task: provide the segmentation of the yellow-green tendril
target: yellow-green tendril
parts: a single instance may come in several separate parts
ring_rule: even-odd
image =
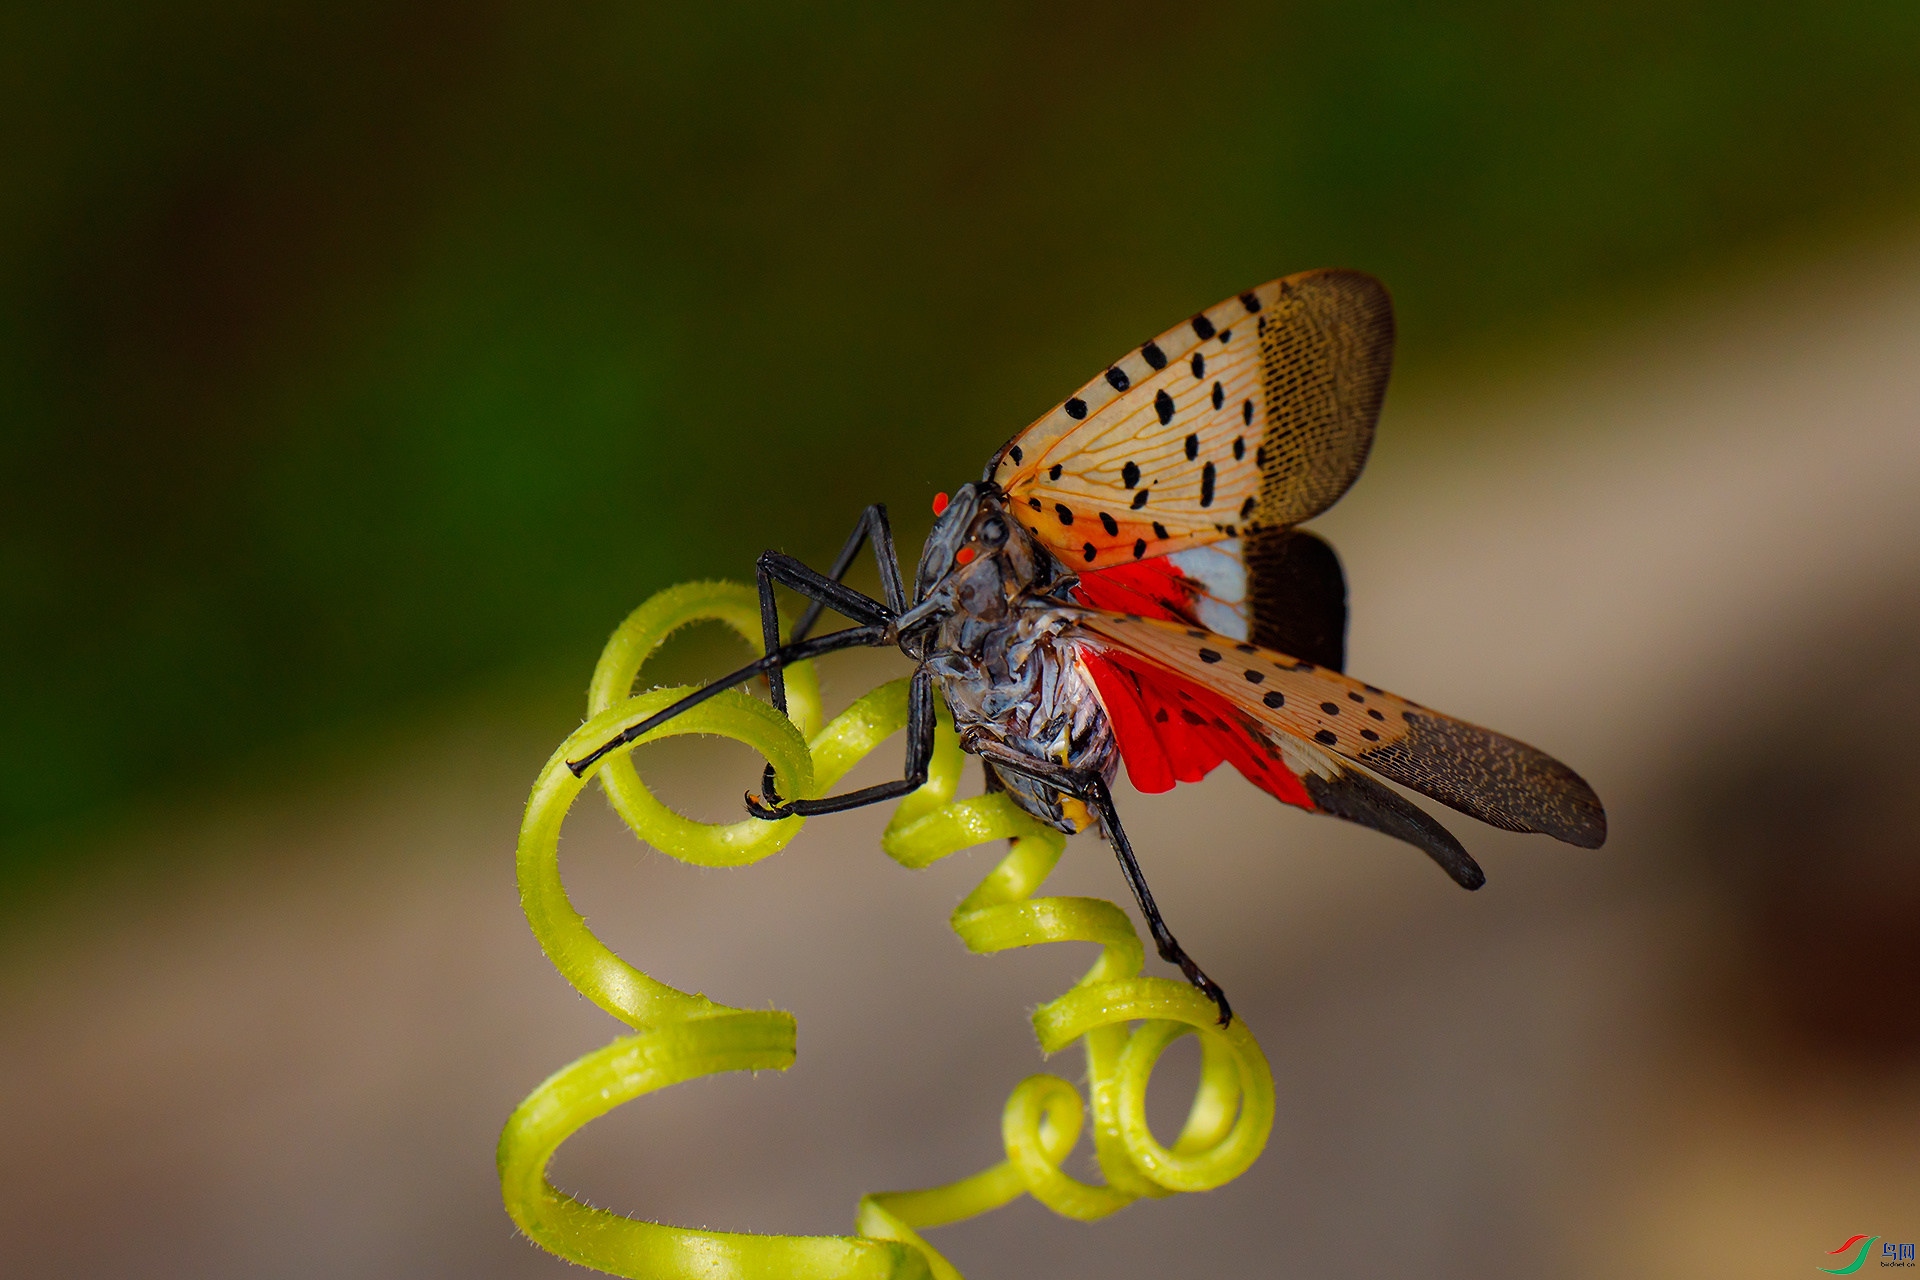
[[[993,1210],[1026,1192],[1065,1217],[1094,1220],[1140,1198],[1219,1187],[1248,1168],[1263,1148],[1273,1122],[1273,1085],[1265,1057],[1240,1020],[1219,1029],[1213,1004],[1185,983],[1142,976],[1143,946],[1126,913],[1110,902],[1086,898],[1033,898],[1065,850],[1064,836],[1020,811],[1003,793],[955,799],[963,759],[948,715],[941,709],[929,781],[899,804],[881,842],[887,855],[914,869],[990,839],[1009,839],[1010,852],[952,914],[951,926],[979,954],[1049,942],[1097,942],[1102,954],[1079,983],[1032,1015],[1040,1046],[1050,1054],[1084,1041],[1094,1149],[1103,1184],[1084,1182],[1061,1169],[1087,1123],[1086,1105],[1072,1083],[1039,1073],[1016,1086],[1002,1116],[1005,1162],[944,1187],[867,1195],[858,1205],[855,1237],[789,1237],[695,1230],[636,1220],[591,1207],[551,1186],[545,1170],[559,1144],[589,1121],[641,1095],[706,1074],[788,1067],[795,1057],[795,1021],[785,1012],[740,1010],[661,984],[619,958],[594,936],[566,897],[558,869],[558,836],[564,816],[585,785],[565,765],[694,690],[684,687],[630,693],[641,666],[677,627],[720,620],[760,648],[758,597],[738,583],[701,583],[668,589],[635,610],[610,639],[592,678],[588,720],[564,741],[540,773],[528,802],[516,854],[523,909],[542,948],[569,983],[635,1031],[576,1061],[541,1083],[509,1118],[496,1153],[507,1211],[529,1238],[562,1257],[621,1276],[695,1280],[810,1280],[960,1276],[917,1232]],[[876,687],[823,727],[817,680],[807,663],[786,672],[791,719],[739,690],[725,691],[603,758],[594,769],[616,810],[640,839],[685,862],[738,867],[776,853],[795,836],[805,819],[708,824],[691,821],[653,798],[627,759],[633,745],[683,734],[711,734],[743,742],[768,759],[783,797],[818,797],[906,722],[907,681]],[[1165,1048],[1188,1033],[1199,1037],[1202,1075],[1185,1126],[1171,1148],[1156,1141],[1144,1117],[1148,1079]]]

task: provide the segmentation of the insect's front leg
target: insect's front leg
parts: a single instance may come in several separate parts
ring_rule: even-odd
[[[890,643],[890,624],[874,624],[845,629],[825,637],[775,648],[749,664],[700,688],[664,709],[625,729],[580,759],[566,762],[575,777],[583,777],[593,764],[622,745],[635,741],[652,730],[726,690],[744,683],[757,675],[772,675],[788,664],[812,659],[834,651],[855,647],[875,647]]]
[[[904,797],[926,784],[934,746],[936,715],[931,671],[925,665],[916,670],[909,685],[906,758],[903,778],[871,786],[838,796],[814,800],[783,801],[766,785],[760,798],[749,793],[746,800],[749,813],[767,821],[793,816],[811,816],[837,812]]]
[[[987,741],[969,745],[997,769],[1020,773],[1056,787],[1086,803],[1098,817],[1163,960],[1178,967],[1187,980],[1211,1000],[1219,1010],[1219,1024],[1226,1027],[1232,1020],[1232,1010],[1222,988],[1205,974],[1180,945],[1163,919],[1120,821],[1105,779],[1097,772],[1072,770],[1055,764],[1030,760]]]
[[[887,607],[896,615],[906,612],[908,603],[885,504],[875,503],[866,508],[837,557],[828,576],[836,582],[841,581],[866,541],[871,537]],[[796,641],[806,638],[825,606],[823,601],[813,599],[792,631],[791,640]]]
[[[764,652],[772,653],[782,646],[775,584],[784,585],[807,597],[809,604],[785,644],[803,643],[825,608],[830,608],[858,622],[873,625],[890,622],[908,607],[885,505],[876,503],[867,507],[837,557],[830,574],[822,576],[797,559],[771,550],[762,554],[756,566]],[[886,601],[885,605],[847,587],[840,581],[870,536],[873,541]],[[788,710],[783,670],[777,667],[767,672],[771,702],[784,714]],[[763,772],[761,794],[767,806],[781,806],[771,764]]]
[[[817,617],[818,609],[828,607],[862,625],[884,627],[898,615],[890,607],[819,573],[793,557],[770,550],[759,556],[757,568],[764,650],[770,654],[782,647],[775,591],[776,584],[786,586],[811,600],[808,618]],[[784,713],[787,709],[783,672],[776,667],[767,674],[774,706]],[[796,628],[795,643],[802,639],[802,633]]]

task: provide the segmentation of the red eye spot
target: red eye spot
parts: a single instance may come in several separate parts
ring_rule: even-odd
[[[970,563],[975,557],[975,552],[973,548],[969,547],[963,547],[956,554],[955,559],[957,564],[964,565]]]
[[[949,505],[949,496],[944,492],[940,492],[935,495],[932,504],[932,510],[936,517],[944,513]]]

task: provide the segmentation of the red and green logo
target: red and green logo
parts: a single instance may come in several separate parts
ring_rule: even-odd
[[[1845,1265],[1831,1268],[1823,1267],[1817,1269],[1823,1272],[1834,1275],[1850,1275],[1859,1271],[1863,1267],[1867,1254],[1879,1236],[1855,1235],[1834,1250],[1828,1251],[1830,1256],[1841,1255],[1858,1248],[1851,1261]]]

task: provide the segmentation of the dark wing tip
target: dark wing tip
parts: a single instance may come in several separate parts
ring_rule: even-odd
[[[1526,744],[1482,728],[1438,714],[1410,710],[1406,715],[1407,736],[1354,757],[1359,763],[1473,817],[1508,830],[1541,833],[1581,848],[1598,848],[1606,838],[1606,815],[1599,799],[1587,782],[1562,762]]]
[[[1563,831],[1552,831],[1548,833],[1565,842],[1583,848],[1596,849],[1604,845],[1608,834],[1608,820],[1602,803],[1587,783],[1568,769],[1569,780],[1579,789],[1569,796],[1568,812],[1572,820]]]
[[[1558,760],[1523,744],[1516,745],[1531,756],[1528,772],[1534,803],[1526,814],[1532,829],[1574,846],[1582,848],[1599,848],[1607,837],[1607,820],[1604,808],[1596,793],[1580,775]]]
[[[1416,846],[1434,860],[1457,884],[1470,891],[1479,889],[1486,881],[1485,873],[1452,833],[1427,813],[1397,793],[1361,773],[1343,768],[1330,779],[1308,772],[1301,777],[1317,811],[1366,826]]]

